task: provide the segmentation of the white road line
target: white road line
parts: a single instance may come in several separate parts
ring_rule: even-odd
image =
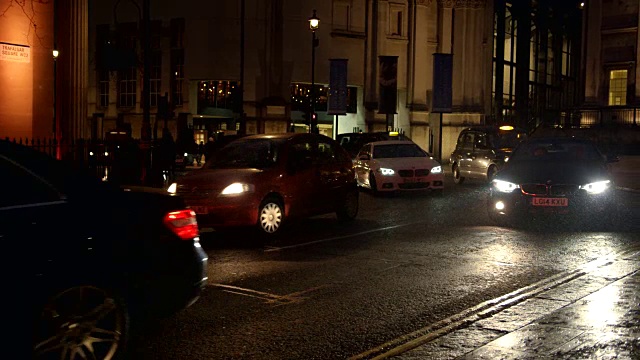
[[[321,243],[338,240],[360,236],[376,232],[380,232],[401,227],[409,226],[425,222],[421,222],[417,222],[397,225],[374,229],[352,234],[345,235],[316,240],[304,243],[297,244],[279,247],[269,247],[264,250],[266,252],[271,252],[284,250],[289,249],[302,247],[311,245]]]

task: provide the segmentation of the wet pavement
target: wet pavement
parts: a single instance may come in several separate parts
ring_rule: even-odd
[[[521,292],[504,296],[465,312],[458,317],[454,316],[408,337],[398,344],[390,344],[375,355],[380,358],[389,358],[406,360],[423,359],[634,359],[640,359],[640,242],[636,247],[614,257],[585,265],[581,268],[548,281],[535,284]],[[640,193],[640,157],[629,156],[612,165],[611,169],[617,189],[625,192]]]
[[[552,285],[544,284],[536,291],[534,286],[533,295],[514,298],[511,305],[483,310],[475,318],[471,317],[457,329],[442,334],[422,344],[417,338],[412,345],[419,345],[410,350],[405,346],[401,354],[391,358],[404,360],[415,359],[640,359],[640,265],[640,248],[609,260],[587,265]]]

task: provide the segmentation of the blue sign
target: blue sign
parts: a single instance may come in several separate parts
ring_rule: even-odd
[[[347,115],[347,67],[348,59],[330,59],[330,81],[328,95],[328,105],[327,114],[332,115]]]
[[[448,113],[452,112],[452,65],[453,54],[434,53],[433,72],[432,105],[431,111],[437,113]]]

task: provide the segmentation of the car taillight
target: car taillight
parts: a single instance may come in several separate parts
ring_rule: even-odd
[[[179,211],[173,211],[166,214],[163,221],[165,225],[183,240],[189,240],[199,236],[199,232],[195,212],[192,210],[181,210]]]

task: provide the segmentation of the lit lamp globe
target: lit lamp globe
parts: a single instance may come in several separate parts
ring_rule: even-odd
[[[318,29],[320,20],[316,15],[316,10],[313,10],[313,16],[308,19],[309,23],[309,26],[310,30],[314,31]]]

